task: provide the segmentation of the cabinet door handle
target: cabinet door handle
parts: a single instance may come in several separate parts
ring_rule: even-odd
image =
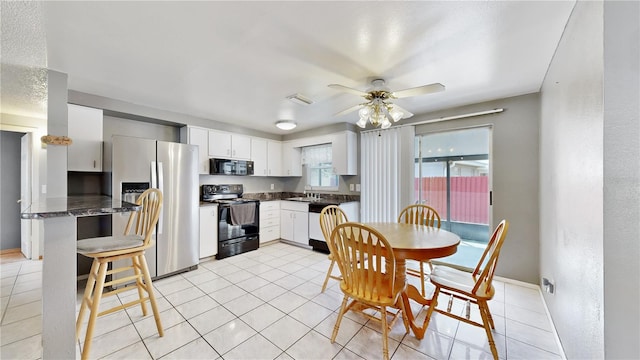
[[[96,160],[94,160],[93,163],[93,167],[95,170],[96,166]]]

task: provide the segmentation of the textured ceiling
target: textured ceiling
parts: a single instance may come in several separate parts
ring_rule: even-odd
[[[0,52],[1,56],[0,81],[2,113],[42,119],[46,117],[47,84],[46,75],[46,44],[44,28],[42,18],[42,4],[38,2],[16,2],[2,1],[0,5],[1,27],[2,34]]]
[[[299,123],[298,131],[335,123],[358,121],[356,112],[336,117],[335,113],[362,102],[362,98],[328,88],[327,84],[336,83],[366,91],[374,77],[383,77],[392,91],[438,82],[446,86],[445,92],[397,100],[398,104],[415,114],[538,91],[575,2],[475,1],[471,2],[437,1],[398,2],[394,1],[356,2],[267,1],[251,2],[87,2],[47,2],[43,4],[48,68],[69,74],[69,89],[151,107],[233,124],[276,134],[283,134],[273,124],[280,119],[292,119]],[[313,105],[303,106],[286,100],[286,96],[299,92],[314,101]]]

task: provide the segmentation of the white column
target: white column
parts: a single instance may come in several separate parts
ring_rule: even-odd
[[[76,218],[71,216],[44,219],[44,228],[42,290],[43,320],[42,336],[43,350],[43,359],[74,359],[76,354],[75,342],[76,276]]]

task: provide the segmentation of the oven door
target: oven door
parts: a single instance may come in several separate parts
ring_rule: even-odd
[[[219,207],[218,234],[219,242],[232,239],[254,235],[258,235],[259,231],[259,221],[258,202],[247,203],[241,204],[245,209],[238,207],[237,209],[243,209],[245,212],[247,206],[252,207],[251,214],[244,213],[243,216],[235,218],[242,218],[245,220],[240,224],[235,224],[232,218],[232,211],[236,210],[236,208],[232,209],[233,205],[224,204]]]

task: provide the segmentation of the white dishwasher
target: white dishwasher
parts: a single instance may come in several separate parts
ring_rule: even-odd
[[[330,204],[322,203],[309,203],[309,245],[313,247],[314,250],[319,250],[327,253],[329,252],[328,247],[325,240],[321,230],[320,223],[320,214],[323,208]]]

